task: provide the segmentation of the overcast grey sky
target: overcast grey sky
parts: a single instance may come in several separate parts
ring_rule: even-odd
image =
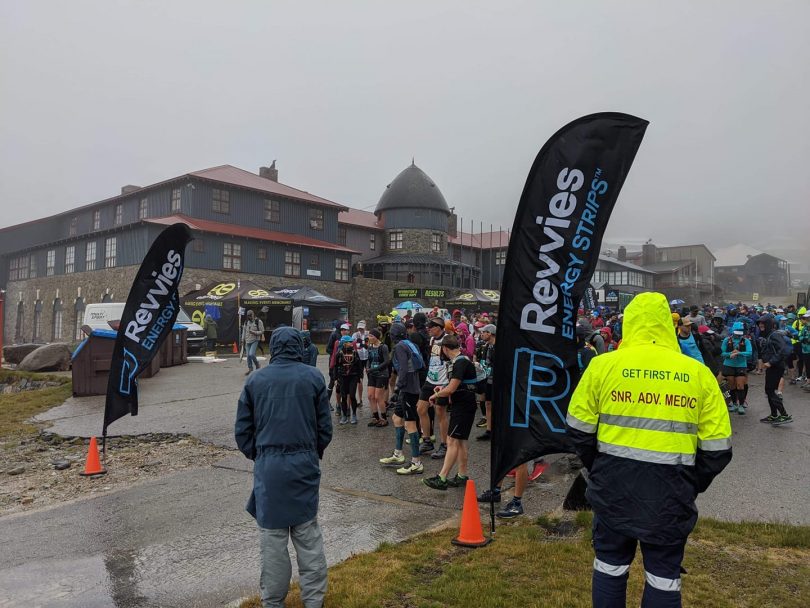
[[[510,226],[526,175],[539,148],[561,125],[583,114],[604,110],[625,111],[652,122],[611,220],[606,241],[636,243],[651,238],[661,245],[705,241],[716,247],[742,242],[764,249],[807,249],[810,195],[810,92],[810,1],[615,1],[611,2],[333,1],[314,2],[6,0],[0,4],[0,226],[10,225],[115,195],[125,183],[144,185],[209,166],[231,164],[253,171],[277,158],[281,181],[354,207],[373,209],[386,184],[415,157],[466,222]]]

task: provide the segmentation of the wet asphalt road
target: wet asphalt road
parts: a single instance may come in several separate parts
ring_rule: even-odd
[[[120,491],[43,510],[13,515],[0,519],[0,546],[8,548],[0,554],[0,606],[86,607],[219,606],[257,590],[258,558],[256,525],[243,508],[251,487],[250,463],[237,452],[214,467],[190,469]],[[329,564],[333,564],[356,552],[372,550],[383,541],[396,541],[459,516],[462,491],[431,491],[416,479],[399,477],[375,463],[393,447],[393,428],[373,429],[365,427],[369,414],[365,407],[358,426],[335,426],[335,437],[324,459],[320,516]],[[733,417],[735,457],[728,469],[699,501],[701,514],[731,520],[774,520],[810,524],[810,488],[805,473],[810,465],[810,396],[791,386],[786,387],[786,405],[798,422],[778,429],[757,422],[766,409],[761,378],[752,377],[749,415]],[[220,364],[195,364],[162,370],[157,377],[141,382],[140,416],[120,419],[109,429],[116,434],[159,432],[189,433],[212,443],[235,449],[232,432],[236,401],[244,377],[236,359]],[[104,398],[72,399],[40,417],[52,421],[54,433],[87,436],[100,433]],[[559,507],[572,478],[560,463],[547,471],[545,482],[532,484],[524,501],[531,516]],[[480,486],[488,476],[488,445],[472,441],[471,472]],[[437,473],[440,462],[427,460],[426,475]],[[86,483],[105,483],[101,478]]]

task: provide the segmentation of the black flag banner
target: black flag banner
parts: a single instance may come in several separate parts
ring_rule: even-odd
[[[572,452],[565,429],[568,402],[579,377],[575,343],[577,308],[594,272],[607,222],[643,137],[648,121],[622,113],[600,113],[579,118],[559,130],[541,149],[530,171],[517,210],[509,246],[501,290],[494,368],[493,439],[491,446],[491,474],[493,487],[515,466],[546,454]]]
[[[183,274],[185,247],[192,237],[187,226],[180,222],[168,227],[157,237],[146,255],[131,287],[120,322],[112,358],[105,405],[103,437],[106,437],[108,425],[127,414],[138,415],[138,396],[137,377],[158,352],[160,345],[172,329],[179,311],[178,287]]]

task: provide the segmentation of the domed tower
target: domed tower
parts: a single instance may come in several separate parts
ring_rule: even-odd
[[[460,259],[455,259],[447,237],[456,237],[455,217],[438,187],[429,176],[412,162],[385,189],[374,212],[385,231],[382,256],[363,261],[364,275],[369,278],[380,279],[441,287],[471,287],[476,285],[480,272],[477,267],[462,261],[462,252],[456,251]],[[469,247],[467,255],[475,255]]]
[[[405,253],[447,255],[448,222],[451,215],[450,209],[441,191],[432,179],[413,163],[402,171],[385,189],[374,212],[385,228],[384,252],[389,253]]]

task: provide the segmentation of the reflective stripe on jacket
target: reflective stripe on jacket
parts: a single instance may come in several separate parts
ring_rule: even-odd
[[[731,429],[726,405],[715,378],[705,365],[682,354],[672,328],[671,317],[666,299],[662,294],[647,293],[636,296],[625,312],[621,349],[594,358],[583,375],[570,401],[567,417],[570,435],[578,453],[590,471],[588,498],[596,512],[613,530],[647,542],[663,544],[684,538],[694,526],[697,516],[694,499],[731,460]]]

